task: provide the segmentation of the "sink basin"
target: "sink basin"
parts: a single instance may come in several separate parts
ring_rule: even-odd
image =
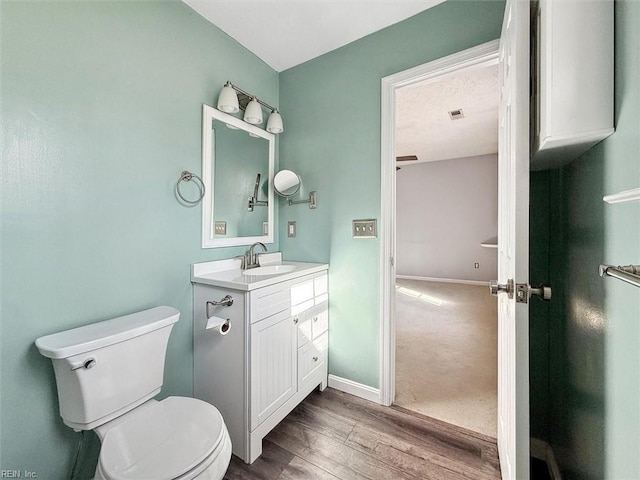
[[[264,266],[250,269],[243,271],[243,275],[252,276],[256,276],[273,275],[287,273],[293,271],[297,268],[295,265],[268,265]]]

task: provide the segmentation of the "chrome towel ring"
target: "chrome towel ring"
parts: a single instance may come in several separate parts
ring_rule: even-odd
[[[198,204],[201,201],[205,194],[205,187],[202,180],[195,174],[188,171],[183,171],[176,185],[176,192],[180,199],[187,204],[192,205]],[[183,196],[180,190],[180,186],[182,181],[188,182],[192,180],[194,180],[196,185],[198,188],[200,193],[197,200],[189,200]]]

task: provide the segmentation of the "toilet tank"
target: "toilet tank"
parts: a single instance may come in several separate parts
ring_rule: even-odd
[[[38,338],[36,345],[41,354],[52,359],[57,385],[60,414],[65,424],[77,430],[90,430],[127,412],[159,393],[163,382],[165,355],[169,336],[173,325],[178,321],[180,313],[172,307],[160,306],[151,309]]]

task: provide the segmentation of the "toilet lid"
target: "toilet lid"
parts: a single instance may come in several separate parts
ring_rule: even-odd
[[[168,397],[115,426],[105,434],[100,453],[100,467],[105,475],[114,480],[170,480],[184,474],[195,467],[212,454],[224,436],[223,420],[218,410],[213,406],[201,400],[183,397]]]

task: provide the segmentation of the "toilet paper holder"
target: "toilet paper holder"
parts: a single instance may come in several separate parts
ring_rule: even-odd
[[[207,301],[206,304],[206,316],[208,320],[212,315],[210,312],[210,308],[217,306],[223,306],[228,307],[233,305],[233,300],[232,296],[228,295],[226,295],[222,300],[218,301]]]
[[[228,307],[233,305],[233,299],[231,295],[226,295],[221,301],[206,301],[206,312],[207,324],[206,329],[210,329],[213,328],[218,329],[220,334],[225,335],[230,330],[230,319],[218,317],[213,314],[210,309],[217,306],[221,306]]]

